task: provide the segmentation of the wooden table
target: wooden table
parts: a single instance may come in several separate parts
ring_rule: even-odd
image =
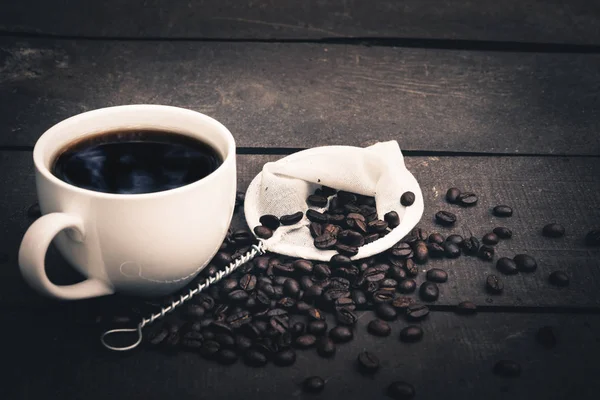
[[[106,399],[186,399],[383,398],[383,389],[391,380],[406,380],[416,386],[417,398],[524,399],[596,399],[600,390],[600,249],[583,246],[584,233],[600,226],[600,31],[598,6],[579,0],[562,5],[517,1],[353,1],[149,1],[45,2],[30,0],[3,5],[0,15],[0,157],[2,236],[0,243],[0,334],[4,371],[0,378],[0,399]],[[107,353],[99,344],[93,311],[126,305],[129,300],[118,297],[64,304],[40,297],[23,282],[17,266],[18,245],[31,221],[26,212],[36,201],[32,157],[34,142],[48,127],[69,116],[94,108],[131,103],[167,104],[193,109],[213,116],[232,130],[238,145],[238,185],[243,191],[265,163],[307,147],[337,144],[364,146],[385,140],[397,139],[424,192],[426,208],[420,227],[433,231],[432,215],[441,208],[458,212],[461,223],[451,231],[481,236],[499,224],[513,228],[514,238],[497,246],[500,256],[526,252],[538,259],[537,272],[505,277],[505,294],[491,297],[483,288],[486,275],[495,271],[494,265],[471,258],[435,262],[451,276],[429,318],[422,325],[426,332],[423,342],[407,346],[396,339],[404,320],[395,321],[391,338],[376,338],[364,332],[371,313],[362,314],[354,342],[340,347],[334,360],[322,360],[312,351],[300,352],[294,367],[253,369],[240,363],[226,368],[191,353],[168,354],[143,349],[126,354]],[[479,193],[479,207],[461,210],[443,202],[444,191],[452,185]],[[364,349],[377,353],[384,368],[373,379],[360,376],[354,369],[356,354]],[[47,269],[55,282],[66,283],[80,279],[55,252],[50,252]],[[495,361],[508,358],[522,363],[523,375],[516,379],[501,378],[490,373]],[[319,396],[302,395],[298,385],[305,377],[317,374],[327,378],[327,389]],[[535,343],[535,334],[541,326],[553,326],[559,343],[550,351]],[[552,240],[541,236],[541,226],[554,221],[566,226],[566,237]],[[550,271],[565,270],[572,280],[568,288],[556,288],[546,282]],[[481,307],[478,315],[470,317],[456,315],[453,306],[467,299]],[[491,206],[509,203],[516,214],[504,222],[490,215]],[[239,214],[233,223],[245,223]]]

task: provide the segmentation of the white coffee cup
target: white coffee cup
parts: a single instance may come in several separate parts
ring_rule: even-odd
[[[195,277],[217,252],[227,232],[233,213],[236,189],[235,141],[228,129],[214,119],[200,113],[176,107],[153,105],[128,105],[100,109],[77,115],[61,122],[46,131],[38,140],[33,152],[38,200],[43,215],[32,224],[24,236],[19,252],[19,265],[25,280],[40,293],[62,299],[81,299],[111,294],[115,292],[146,296],[157,296],[167,294],[182,287]],[[51,164],[59,151],[75,140],[102,132],[130,128],[166,130],[197,138],[209,144],[220,153],[223,163],[212,173],[199,181],[170,190],[144,194],[112,194],[88,190],[68,184],[50,173]],[[46,275],[44,261],[47,248],[53,240],[60,252],[69,263],[88,278],[77,284],[61,286],[53,284]]]

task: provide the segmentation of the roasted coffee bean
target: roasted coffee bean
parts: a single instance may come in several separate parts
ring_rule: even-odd
[[[447,272],[441,269],[435,268],[434,268],[427,271],[426,276],[427,280],[432,281],[430,282],[442,283],[446,282],[448,280],[448,276]]]
[[[162,326],[162,327],[150,330],[146,337],[147,342],[152,346],[156,346],[162,343],[168,336],[170,332],[169,331],[166,327]]]
[[[427,246],[428,249],[428,253],[431,258],[442,258],[446,255],[444,246],[440,245],[436,243],[429,243]]]
[[[254,367],[261,367],[267,364],[267,359],[266,355],[259,351],[254,349],[250,349],[245,352],[244,357],[244,362],[248,365]]]
[[[354,314],[351,310],[341,307],[343,308],[338,308],[336,311],[336,320],[338,324],[343,325],[347,325],[352,326],[356,324],[358,318],[357,317],[355,313]]]
[[[373,196],[357,195],[357,204],[362,205],[370,206],[374,206],[376,204],[375,199]]]
[[[478,200],[477,196],[473,193],[469,192],[464,192],[459,195],[457,199],[457,203],[462,206],[465,207],[475,206],[477,204]]]
[[[273,355],[273,363],[278,366],[289,366],[295,363],[296,359],[296,352],[292,349],[285,349],[278,352]]]
[[[314,245],[317,249],[324,250],[331,249],[336,246],[337,240],[337,239],[328,234],[324,234],[314,239]]]
[[[409,258],[413,256],[413,251],[410,245],[410,244],[404,242],[400,242],[395,245],[389,250],[390,255],[391,255],[399,259],[404,259]]]
[[[273,215],[267,215],[264,215],[259,218],[259,222],[264,226],[272,230],[276,230],[280,225],[281,224],[279,218]]]
[[[279,316],[283,316],[281,315],[287,316],[288,314],[288,312],[286,310],[278,308],[273,308],[267,312],[267,316],[270,317]]]
[[[350,282],[348,279],[341,277],[334,277],[330,279],[330,282],[329,289],[334,289],[347,290],[351,287]],[[348,293],[345,297],[349,297],[351,295]]]
[[[447,258],[451,258],[451,259],[460,257],[461,251],[460,247],[456,244],[449,242],[447,242],[443,245],[444,249],[444,253]]]
[[[388,223],[382,220],[373,220],[367,224],[368,231],[371,232],[380,233],[386,231],[388,227]]]
[[[200,321],[201,327],[202,329],[206,328],[212,325],[213,322],[215,322],[214,318],[206,317],[205,317]]]
[[[400,199],[400,203],[404,206],[408,207],[414,204],[416,197],[414,193],[413,192],[408,191],[404,193],[403,193]]]
[[[251,339],[246,336],[242,335],[236,335],[235,338],[235,345],[238,350],[238,351],[243,352],[247,350],[251,347],[253,343]]]
[[[307,197],[307,202],[310,206],[321,207],[326,207],[328,201],[327,197],[322,196],[318,195],[311,195]]]
[[[304,333],[305,329],[305,324],[302,322],[296,322],[289,327],[289,332],[295,337],[296,337]]]
[[[275,265],[274,266],[273,270],[275,274],[276,273],[287,276],[292,276],[295,270],[292,264],[290,263],[280,263]]]
[[[363,246],[365,242],[364,237],[359,233],[355,231],[351,230],[343,230],[337,235],[337,240],[343,244],[351,246],[358,247]]]
[[[359,253],[358,252],[358,248],[356,247],[346,245],[339,243],[335,244],[335,249],[342,255],[350,257],[354,256]]]
[[[323,278],[325,279],[315,280],[315,284],[319,286],[324,290],[328,289],[331,283],[331,279],[329,278]]]
[[[548,224],[543,227],[542,232],[543,236],[551,238],[556,238],[563,237],[565,233],[565,229],[562,225],[555,223],[550,223],[552,224]]]
[[[255,242],[255,240],[253,236],[248,230],[244,229],[240,229],[233,232],[231,237],[234,242],[235,242],[236,246],[240,246],[249,245]]]
[[[421,299],[429,302],[438,300],[439,295],[439,289],[436,283],[430,282],[425,282],[420,285],[419,294]]]
[[[241,311],[230,315],[226,318],[226,322],[227,322],[231,328],[235,329],[239,328],[243,325],[252,322],[252,316],[249,311],[243,310]]]
[[[306,211],[306,216],[309,220],[309,221],[323,224],[328,222],[328,218],[326,214],[325,216],[324,214],[312,209],[310,209]]]
[[[309,230],[312,237],[315,238],[316,238],[322,235],[323,233],[323,225],[319,223],[315,222],[311,222],[309,226]]]
[[[511,217],[513,213],[513,212],[512,208],[506,205],[498,205],[493,208],[493,214],[498,217]]]
[[[339,343],[344,343],[349,341],[353,339],[353,333],[352,329],[346,326],[336,326],[329,331],[329,336],[334,342]]]
[[[450,226],[454,225],[457,219],[455,214],[452,213],[447,211],[440,211],[435,214],[435,220],[439,225],[446,226]]]
[[[214,340],[216,335],[215,334],[213,331],[209,330],[204,330],[203,333],[203,337],[205,341],[208,340]]]
[[[476,237],[472,236],[469,238],[465,239],[462,245],[464,253],[467,255],[477,255],[479,251],[480,246],[480,242],[479,241]]]
[[[329,197],[336,194],[337,192],[337,190],[327,186],[322,185],[321,187],[322,195],[328,197]]]
[[[522,272],[534,272],[537,268],[537,264],[536,260],[532,257],[526,254],[519,254],[514,256],[513,260],[515,263],[518,270]]]
[[[217,267],[224,267],[228,265],[232,262],[232,258],[230,254],[228,253],[222,252],[218,252],[215,256],[212,261],[215,265]],[[204,272],[208,273],[207,268],[206,267]]]
[[[459,246],[462,246],[464,239],[461,235],[455,234],[451,234],[453,235],[449,235],[446,239],[446,243],[451,243],[455,244]]]
[[[432,243],[443,244],[445,240],[443,236],[440,233],[436,232],[435,232],[430,234],[428,239],[429,243]]]
[[[319,298],[320,298],[323,293],[323,288],[318,285],[313,285],[305,291],[304,298],[308,301],[313,301]]]
[[[493,294],[498,294],[502,293],[504,286],[502,281],[497,276],[493,275],[488,275],[486,279],[486,287],[487,291]]]
[[[253,291],[256,287],[257,283],[257,279],[256,276],[250,274],[246,274],[240,278],[239,285],[241,289],[249,292]]]
[[[203,317],[205,313],[205,309],[202,306],[194,304],[189,304],[185,307],[185,311],[184,315],[187,317],[195,319],[199,319]]]
[[[347,267],[339,267],[335,270],[335,274],[340,277],[347,279],[353,282],[354,282],[359,275],[360,273],[359,269],[355,266],[351,265]]]
[[[382,288],[394,288],[398,286],[398,282],[395,280],[391,278],[386,278],[388,279],[385,279],[379,283],[381,289]]]
[[[233,336],[232,336],[228,334],[220,333],[215,335],[215,341],[219,343],[222,349],[223,348],[230,348],[234,346],[235,342]]]
[[[345,218],[343,215],[329,215],[329,221],[332,223],[323,224],[323,234],[329,234],[332,236],[337,238],[337,237],[342,230],[341,226],[333,224],[342,224]]]
[[[347,298],[339,298],[335,300],[335,307],[336,309],[343,308],[353,311],[357,308],[352,298],[345,297]]]
[[[355,290],[353,291],[352,292],[351,297],[355,304],[358,310],[359,309],[363,309],[365,308],[367,304],[367,300],[366,296],[364,292],[360,290]]]
[[[329,202],[329,203],[328,211],[331,213],[335,210],[336,210],[342,207],[339,204],[337,196],[335,197],[333,197]]]
[[[487,245],[482,245],[479,249],[478,253],[478,257],[482,260],[487,261],[492,261],[494,257],[495,251],[494,247]]]
[[[600,229],[596,229],[589,231],[586,235],[585,239],[585,243],[586,245],[591,247],[596,246],[600,246]]]
[[[274,296],[273,294],[272,299],[273,301],[281,299],[283,296],[284,298],[284,293],[283,286],[279,285],[275,286],[273,286],[274,292]]]
[[[345,214],[354,213],[361,213],[361,209],[359,206],[352,204],[346,204],[343,206],[344,212]]]
[[[268,266],[269,258],[268,256],[262,256],[255,258],[253,262],[254,265],[258,270],[263,272],[267,270]]]
[[[254,227],[254,233],[255,233],[257,237],[264,239],[268,239],[272,237],[273,233],[273,231],[265,226],[261,225]]]
[[[367,223],[378,218],[378,216],[377,211],[375,206],[365,205],[361,205],[360,208],[360,213],[364,216]]]
[[[284,294],[295,299],[298,299],[301,291],[300,284],[296,280],[292,278],[288,278],[285,282],[283,286]]]
[[[293,225],[297,223],[302,219],[304,215],[302,211],[298,211],[298,212],[280,217],[280,223],[283,225]]]
[[[477,311],[477,307],[474,302],[468,301],[464,301],[460,303],[459,303],[456,309],[456,313],[458,314],[465,315],[471,315],[476,313]]]
[[[375,336],[385,337],[390,335],[391,331],[390,325],[386,322],[380,319],[371,320],[367,326],[367,331],[371,334]]]
[[[206,340],[202,345],[199,350],[200,355],[204,358],[208,359],[212,359],[215,358],[221,347],[219,343],[215,341],[211,340]]]
[[[383,303],[387,303],[391,302],[394,298],[395,294],[395,290],[392,288],[383,288],[376,290],[372,295],[372,299],[373,303],[378,304]]]
[[[414,253],[413,258],[416,263],[420,264],[424,264],[428,261],[429,257],[429,250],[427,246],[424,242],[419,241],[417,245],[414,248]]]
[[[396,281],[396,285],[400,282],[406,279],[407,279],[407,274],[405,270],[401,267],[397,266],[393,266],[388,270],[388,274],[392,279]]]
[[[243,301],[247,300],[249,295],[246,291],[239,289],[233,291],[228,294],[228,298],[232,301],[240,302]]]
[[[399,337],[402,342],[408,343],[412,343],[420,341],[423,337],[423,332],[422,328],[416,325],[411,325],[402,329]]]
[[[512,231],[509,229],[505,227],[497,227],[493,229],[493,233],[495,233],[499,238],[504,239],[508,239],[512,237]]]
[[[336,352],[336,346],[333,340],[325,336],[318,339],[316,344],[317,352],[321,357],[328,358],[333,356]]]
[[[316,336],[315,336],[311,334],[305,334],[296,338],[296,339],[294,343],[297,348],[305,349],[314,346],[316,342]]]
[[[287,332],[289,328],[289,324],[287,319],[283,318],[283,316],[274,316],[270,318],[269,323],[272,328],[278,332],[281,333]]]
[[[517,264],[512,259],[505,257],[503,257],[497,260],[496,269],[502,273],[506,275],[510,275],[517,274],[519,270],[518,271]]]
[[[555,271],[549,274],[549,282],[553,285],[560,287],[565,287],[569,285],[570,281],[568,276],[565,272],[561,271]]]
[[[410,297],[406,296],[399,296],[394,299],[391,304],[394,307],[398,309],[404,310],[416,302]]]
[[[374,373],[379,370],[380,366],[379,359],[373,354],[367,351],[363,351],[358,355],[357,359],[358,367],[361,372],[366,374],[370,374]]]
[[[325,321],[319,320],[313,320],[308,323],[307,328],[307,333],[317,336],[320,336],[325,334],[327,330],[327,324]]]
[[[366,218],[359,212],[351,212],[346,215],[346,220],[354,220],[361,221],[366,223]]]
[[[388,268],[386,269],[381,266],[384,264],[378,264],[365,270],[362,275],[365,281],[370,282],[378,282],[384,279]]]
[[[448,190],[446,194],[446,200],[447,202],[452,204],[457,203],[459,197],[461,193],[459,189],[454,187],[449,189]]]
[[[209,326],[212,331],[216,334],[220,333],[224,333],[230,335],[231,335],[231,328],[228,323],[227,323],[223,321],[213,321]]]
[[[395,227],[399,226],[400,222],[400,219],[398,214],[394,211],[390,211],[384,215],[384,219],[387,223],[390,229],[394,229]]]
[[[396,319],[397,317],[397,312],[395,308],[389,303],[381,303],[376,306],[375,311],[376,315],[381,319],[387,321],[391,321]]]
[[[371,243],[379,239],[379,234],[375,233],[373,234],[366,235],[364,236],[365,244]]]
[[[487,234],[483,236],[482,241],[484,244],[489,245],[494,245],[498,244],[499,240],[499,238],[495,233],[491,232],[492,233],[487,233]]]
[[[422,320],[423,319],[427,317],[429,313],[429,309],[426,305],[418,304],[412,304],[407,307],[406,312],[407,319],[414,321]]]
[[[317,308],[310,308],[307,312],[309,319],[314,320],[325,320],[325,315]]]
[[[221,288],[224,293],[228,293],[237,288],[238,286],[238,282],[235,278],[230,278],[225,280],[221,283]]]
[[[495,364],[493,368],[493,372],[498,375],[505,377],[517,377],[521,375],[521,366],[514,361],[510,360],[500,360]]]
[[[314,285],[314,283],[311,277],[307,275],[300,277],[300,284],[303,290],[305,291]]]
[[[338,190],[337,196],[339,203],[342,205],[350,203],[356,203],[357,199],[357,198],[356,194],[345,191],[340,190],[339,192]]]
[[[416,289],[416,283],[415,281],[411,279],[407,279],[399,284],[398,288],[399,292],[406,294],[413,293]]]
[[[318,393],[323,391],[325,387],[325,381],[320,377],[316,376],[312,376],[305,379],[302,386],[304,391],[308,393]]]
[[[551,326],[545,326],[540,328],[536,334],[536,341],[546,348],[549,349],[556,347],[557,341],[556,337]]]
[[[326,264],[316,264],[313,269],[313,273],[316,277],[320,279],[327,278],[331,275],[331,271],[328,265]]]
[[[408,400],[414,398],[415,394],[415,390],[413,386],[407,382],[401,381],[395,381],[390,384],[387,388],[386,392],[387,396],[388,396],[395,400]]]

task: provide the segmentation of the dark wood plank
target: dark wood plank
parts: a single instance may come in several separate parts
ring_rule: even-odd
[[[504,277],[505,293],[500,296],[489,296],[483,286],[487,275],[496,272],[495,264],[470,257],[462,257],[456,260],[432,261],[425,266],[424,270],[434,266],[446,269],[450,277],[448,283],[440,285],[441,297],[437,304],[453,305],[468,299],[485,306],[570,307],[600,307],[600,249],[584,248],[583,238],[588,230],[600,226],[600,162],[595,158],[528,157],[407,157],[407,165],[420,182],[425,198],[425,213],[420,226],[431,232],[434,228],[446,235],[453,231],[464,235],[471,232],[479,238],[500,224],[514,230],[514,239],[504,241],[497,246],[499,256],[511,256],[524,252],[533,255],[539,262],[537,273]],[[3,236],[0,251],[9,254],[10,260],[0,271],[0,305],[36,306],[45,308],[54,304],[39,296],[27,287],[20,275],[15,261],[21,239],[30,222],[26,216],[26,210],[35,200],[35,189],[31,152],[0,152],[0,172],[4,189],[0,196]],[[275,160],[281,156],[238,155],[238,187],[243,191],[266,162]],[[479,205],[472,209],[462,209],[446,204],[442,198],[450,185],[479,193]],[[73,282],[78,277],[57,254],[52,253],[48,262],[49,273],[59,283]],[[459,221],[455,229],[435,227],[431,218],[438,209],[450,210],[458,215]],[[543,225],[554,221],[564,224],[567,231],[565,238],[553,240],[542,237],[540,231]],[[571,277],[571,287],[559,289],[547,284],[548,273],[558,269],[566,271]],[[498,204],[510,204],[516,212],[512,218],[503,220],[492,216],[489,208]],[[244,225],[243,216],[237,214],[236,225]],[[424,278],[422,273],[418,280],[419,284]]]
[[[349,46],[345,45],[154,42],[18,41],[0,40],[0,62],[3,66],[0,91],[8,94],[0,107],[1,145],[33,145],[38,137],[54,123],[85,110],[129,103],[159,103],[190,108],[213,116],[230,128],[240,147],[306,147],[330,144],[364,145],[378,140],[397,139],[404,150],[420,150],[554,154],[600,154],[600,110],[598,102],[600,55],[502,53]]]
[[[192,353],[165,354],[154,350],[142,350],[125,354],[109,354],[97,345],[98,329],[78,326],[64,314],[29,315],[4,311],[0,316],[0,324],[11,329],[2,329],[3,343],[10,343],[3,351],[3,362],[10,366],[4,374],[3,394],[9,399],[38,398],[85,399],[127,398],[162,399],[259,399],[308,398],[301,394],[300,383],[308,376],[319,375],[327,380],[325,391],[309,398],[321,399],[339,398],[356,399],[385,398],[383,390],[391,381],[404,380],[414,384],[418,399],[524,399],[538,398],[547,400],[573,398],[588,400],[596,399],[600,385],[597,355],[600,350],[600,316],[541,314],[532,315],[485,313],[470,317],[434,312],[421,324],[425,332],[422,343],[406,344],[398,341],[398,331],[408,323],[400,320],[392,323],[393,334],[386,338],[377,338],[366,334],[366,324],[374,317],[366,312],[359,320],[353,342],[339,346],[335,359],[320,359],[314,350],[299,351],[295,365],[286,368],[276,367],[270,364],[263,368],[251,368],[239,363],[226,367],[207,361]],[[382,367],[374,377],[362,377],[355,368],[358,353],[365,350],[371,351],[380,359]],[[522,377],[509,379],[496,376],[490,370],[499,359],[514,359],[522,365]],[[552,326],[559,342],[555,349],[547,350],[535,342],[535,334],[541,326]]]
[[[598,19],[600,12],[597,3],[581,0],[566,3],[528,2],[513,0],[498,2],[489,0],[472,2],[428,0],[379,1],[375,3],[354,0],[316,1],[270,0],[246,1],[228,0],[224,1],[212,0],[175,1],[171,0],[105,0],[86,4],[76,1],[53,1],[27,0],[5,4],[0,19],[0,27],[5,30],[65,35],[80,35],[98,37],[121,37],[250,38],[267,39],[280,38],[369,37],[418,38],[599,44],[600,38]]]

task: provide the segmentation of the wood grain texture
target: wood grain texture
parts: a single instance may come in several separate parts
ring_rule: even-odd
[[[378,140],[397,139],[404,150],[546,154],[600,154],[600,134],[599,79],[600,55],[488,52],[366,47],[345,45],[170,42],[138,42],[19,40],[3,38],[0,42],[0,91],[5,94],[0,105],[0,146],[31,146],[46,129],[65,118],[84,111],[102,107],[134,103],[166,104],[189,108],[213,116],[229,127],[241,147],[307,147],[331,144],[365,145]]]
[[[371,3],[359,0],[309,1],[277,0],[240,1],[236,0],[175,0],[102,0],[88,4],[73,0],[52,1],[26,0],[18,2],[6,2],[0,15],[0,28],[11,31],[98,37],[232,38],[279,39],[285,38],[308,39],[327,37],[384,37],[573,43],[578,44],[600,44],[600,33],[598,19],[600,12],[597,3],[583,0],[565,2],[542,2],[509,0],[504,2],[486,1],[467,2],[456,0],[408,0],[396,1],[388,0]]]
[[[597,354],[600,350],[600,316],[541,314],[528,315],[495,313],[463,317],[448,313],[433,312],[421,325],[426,334],[420,343],[408,344],[399,342],[398,333],[407,323],[403,320],[392,322],[392,335],[386,338],[373,337],[366,333],[366,326],[373,316],[367,312],[358,320],[354,341],[340,346],[333,359],[322,359],[312,350],[298,351],[296,364],[283,368],[270,364],[263,368],[250,368],[241,363],[226,367],[207,361],[192,353],[167,354],[154,350],[142,349],[123,354],[109,353],[98,345],[99,327],[86,327],[77,324],[66,314],[29,315],[25,313],[2,312],[0,323],[4,328],[0,334],[4,343],[10,343],[3,351],[3,361],[10,366],[4,374],[3,394],[6,399],[42,398],[81,399],[156,399],[175,398],[183,400],[203,398],[235,400],[309,398],[301,392],[300,384],[307,376],[320,375],[327,381],[325,391],[310,398],[384,399],[384,387],[394,380],[403,380],[414,384],[418,399],[507,399],[524,400],[534,398],[553,400],[571,398],[595,400],[599,389]],[[381,369],[372,377],[363,376],[356,371],[356,356],[364,350],[372,352],[380,359]],[[512,359],[522,364],[521,378],[502,378],[492,374],[491,368],[499,359]],[[535,334],[541,326],[552,326],[559,342],[554,349],[547,350],[535,342]]]
[[[447,236],[451,231],[465,235],[471,232],[480,238],[496,226],[507,226],[514,231],[513,239],[501,242],[497,247],[497,257],[525,253],[535,256],[539,265],[537,273],[503,277],[505,288],[503,296],[489,296],[484,289],[485,276],[492,273],[500,275],[495,268],[495,264],[464,256],[456,260],[432,261],[422,268],[441,267],[449,272],[449,283],[440,284],[440,299],[436,304],[455,305],[464,300],[470,300],[480,305],[493,306],[585,308],[600,306],[600,250],[584,247],[583,238],[590,229],[600,227],[600,163],[596,158],[532,157],[406,157],[406,163],[421,185],[425,200],[425,213],[419,225],[430,232],[435,229]],[[19,244],[30,222],[26,216],[26,209],[36,201],[31,152],[0,152],[1,186],[10,189],[1,191],[2,240],[0,251],[9,254],[9,260],[0,270],[0,305],[50,308],[55,304],[34,293],[22,280],[16,261]],[[281,156],[246,155],[238,157],[238,187],[243,191],[266,162],[275,160]],[[452,186],[475,191],[479,196],[479,205],[471,209],[463,209],[446,204],[443,199],[446,189]],[[48,273],[56,283],[71,283],[80,278],[55,251],[48,258]],[[456,227],[452,229],[434,226],[433,216],[440,208],[455,212],[459,219]],[[559,222],[566,227],[566,236],[560,240],[541,237],[541,228],[549,222]],[[569,288],[557,288],[548,284],[547,277],[553,270],[565,270],[572,279]],[[504,219],[492,217],[490,208],[498,204],[510,204],[516,212],[512,218]],[[235,225],[244,226],[243,216],[236,215]],[[425,277],[422,273],[418,279],[419,284]]]

